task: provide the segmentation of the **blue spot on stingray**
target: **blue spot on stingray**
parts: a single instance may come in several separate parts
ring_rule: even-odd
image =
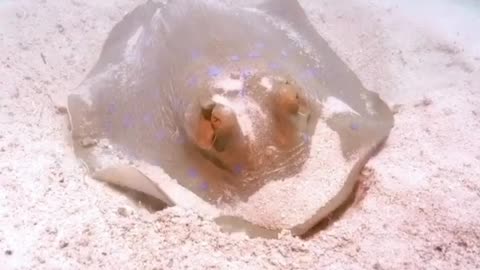
[[[243,170],[243,166],[239,164],[237,165],[235,165],[233,169],[233,172],[236,174],[240,174]]]
[[[114,104],[110,104],[109,106],[108,104],[107,112],[111,114],[112,113],[114,113],[116,108]]]
[[[280,69],[280,65],[277,63],[274,62],[269,64],[269,68],[273,70],[277,70]]]
[[[187,85],[190,87],[196,87],[198,83],[198,81],[197,77],[193,76],[195,77],[192,77],[188,80]]]
[[[302,136],[305,143],[309,143],[311,140],[311,138],[308,134],[304,133],[303,132]]]
[[[239,61],[240,59],[240,57],[236,55],[234,55],[229,58],[231,61]]]
[[[315,75],[315,69],[313,68],[309,68],[305,70],[303,74],[303,76],[304,76],[308,78],[313,78]]]
[[[134,124],[133,125],[133,120],[131,115],[127,115],[123,120],[123,125],[125,129],[127,129],[132,128]]]
[[[252,70],[246,69],[244,70],[242,70],[241,73],[243,78],[245,79],[253,75],[253,74]]]
[[[246,89],[244,88],[242,88],[239,93],[241,97],[245,97],[246,93]]]
[[[212,77],[216,77],[217,76],[221,73],[221,69],[215,66],[210,66],[212,67],[209,67],[208,71],[208,75]]]
[[[210,187],[209,186],[207,182],[202,182],[200,185],[200,189],[205,191],[206,190]]]
[[[144,115],[143,120],[145,124],[152,124],[153,122],[153,116],[149,113],[148,113]]]
[[[360,128],[359,124],[355,123],[351,123],[350,126],[351,129],[354,130],[358,130]]]
[[[196,59],[200,58],[201,55],[200,52],[195,50],[196,51],[192,51],[191,54],[192,61],[193,60],[198,60]]]
[[[257,58],[261,56],[260,52],[256,51],[252,51],[254,52],[250,52],[248,56],[251,58]]]
[[[176,143],[180,144],[184,144],[186,141],[185,137],[183,135],[179,135],[176,139]]]
[[[166,136],[165,137],[165,132],[162,130],[158,130],[155,134],[155,138],[160,141],[164,139]]]
[[[190,168],[187,173],[188,173],[189,176],[193,178],[197,178],[199,174],[197,170],[193,168]]]

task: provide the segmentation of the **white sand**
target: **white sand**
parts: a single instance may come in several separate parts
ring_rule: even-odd
[[[249,239],[221,234],[216,225],[178,207],[151,214],[112,190],[84,176],[84,168],[73,156],[67,143],[66,116],[57,113],[51,99],[58,93],[68,92],[79,83],[97,59],[103,41],[114,23],[141,1],[137,0],[29,0],[3,1],[0,7],[0,269],[321,269],[480,269],[480,34],[480,6],[473,1],[412,1],[372,0],[302,1],[317,29],[337,52],[352,68],[368,88],[378,92],[390,105],[399,104],[395,126],[385,147],[368,165],[374,172],[366,181],[364,199],[325,230],[318,232],[306,241],[286,236],[279,240]]]

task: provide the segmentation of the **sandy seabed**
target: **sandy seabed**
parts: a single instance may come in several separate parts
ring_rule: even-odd
[[[117,192],[87,177],[81,163],[75,159],[68,144],[67,119],[55,109],[55,96],[68,92],[78,85],[97,59],[106,36],[115,23],[142,1],[138,0],[0,0],[0,269],[324,269],[480,269],[480,4],[474,0],[446,1],[339,0],[335,1],[302,0],[302,4],[319,32],[344,61],[353,69],[368,89],[375,91],[396,111],[395,125],[383,150],[369,161],[362,183],[362,198],[326,228],[318,231],[305,240],[286,235],[277,240],[251,239],[241,235],[230,236],[222,233],[215,224],[189,211],[175,207],[151,214]]]

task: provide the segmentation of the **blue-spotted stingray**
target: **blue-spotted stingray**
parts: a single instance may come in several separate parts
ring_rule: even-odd
[[[82,83],[68,96],[68,108],[75,153],[87,166],[93,178],[148,194],[171,206],[176,205],[194,209],[203,215],[212,217],[227,231],[244,230],[250,235],[275,236],[281,229],[287,229],[296,235],[302,235],[341,205],[352,191],[359,172],[376,147],[386,140],[393,125],[393,114],[376,93],[365,89],[357,77],[334,52],[314,28],[296,0],[262,0],[228,4],[219,1],[197,0],[176,0],[171,1],[148,1],[127,14],[112,30],[104,45],[98,61]]]

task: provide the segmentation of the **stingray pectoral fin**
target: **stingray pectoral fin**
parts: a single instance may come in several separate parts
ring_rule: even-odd
[[[98,180],[106,182],[115,185],[141,192],[149,195],[161,200],[171,207],[174,203],[167,194],[156,185],[151,179],[141,172],[135,168],[130,166],[120,165],[106,168],[98,171],[93,174],[92,177]]]
[[[295,0],[256,0],[254,4],[255,7],[286,22],[298,32],[304,35],[315,33],[313,26],[309,22],[306,14],[299,2]]]
[[[144,193],[159,199],[170,206],[177,205],[184,208],[192,209],[212,217],[214,222],[226,233],[244,233],[250,237],[277,238],[280,230],[270,230],[249,222],[239,217],[225,215],[221,215],[220,211],[191,192],[173,181],[165,180],[158,183],[150,178],[165,178],[164,173],[154,166],[146,165],[141,165],[139,169],[129,166],[121,165],[106,168],[98,171],[93,174],[93,178],[108,183]]]
[[[82,159],[89,168],[90,169],[96,168],[97,166],[96,156],[92,152],[92,146],[94,146],[99,138],[100,130],[98,123],[98,115],[96,115],[91,105],[91,101],[89,100],[89,96],[84,87],[79,87],[75,93],[69,94],[66,101],[67,103],[68,120],[69,129],[71,133],[73,146],[75,154],[78,158]]]
[[[67,110],[69,118],[69,122],[71,129],[72,135],[74,139],[80,139],[91,134],[94,129],[92,125],[92,116],[91,108],[86,100],[79,94],[72,94],[67,97],[66,102]]]
[[[188,209],[192,209],[206,216],[214,218],[220,214],[220,210],[213,205],[205,201],[188,189],[179,184],[176,180],[170,178],[160,167],[145,163],[140,162],[138,169],[143,174],[150,179],[153,185],[160,189],[166,194],[167,194],[173,205]]]
[[[277,238],[280,230],[270,230],[254,224],[239,217],[225,215],[221,215],[220,210],[204,201],[193,193],[173,181],[164,180],[159,184],[150,178],[165,178],[164,173],[154,166],[146,165],[142,165],[139,169],[129,166],[116,166],[97,171],[92,175],[95,179],[126,188],[145,193],[156,198],[161,200],[170,206],[177,205],[184,208],[196,210],[202,214],[209,215],[224,233],[244,233],[250,237]]]
[[[104,44],[98,61],[87,75],[87,79],[93,77],[100,73],[106,71],[110,66],[120,64],[125,51],[128,48],[130,39],[135,35],[136,31],[142,27],[147,27],[152,19],[156,12],[158,12],[164,4],[153,1],[145,1],[145,3],[136,7],[135,9],[125,15],[122,20],[115,25],[109,34]]]

